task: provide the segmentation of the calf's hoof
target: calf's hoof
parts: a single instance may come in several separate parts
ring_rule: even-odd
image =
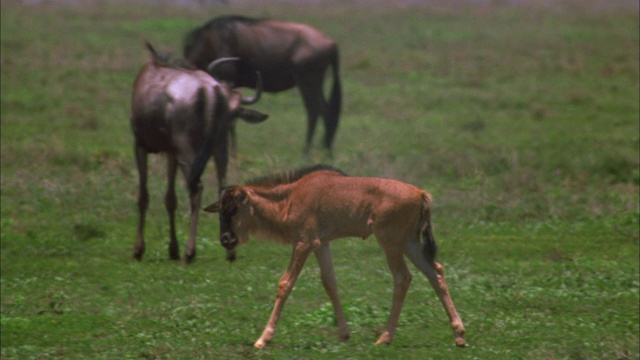
[[[376,342],[375,345],[379,345],[384,344],[388,345],[391,344],[392,340],[392,336],[386,331],[385,330]]]

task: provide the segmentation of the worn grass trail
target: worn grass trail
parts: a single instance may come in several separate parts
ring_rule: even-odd
[[[435,2],[431,5],[345,2],[300,5],[242,3],[198,9],[112,3],[27,6],[3,0],[1,16],[1,327],[2,359],[177,359],[246,358],[345,359],[354,358],[513,359],[631,359],[639,357],[638,162],[638,6],[590,1],[578,8],[573,1],[522,5]],[[179,55],[184,32],[222,12],[307,22],[325,31],[340,43],[344,106],[332,164],[354,175],[393,177],[421,186],[433,194],[435,234],[453,299],[466,326],[469,347],[457,350],[444,312],[430,286],[416,270],[392,346],[372,346],[385,323],[391,302],[392,283],[381,251],[374,240],[347,239],[332,245],[338,283],[353,337],[346,343],[337,342],[331,306],[321,284],[315,260],[309,260],[286,306],[274,341],[262,352],[252,348],[270,313],[278,280],[288,264],[290,248],[254,240],[239,249],[238,262],[227,264],[217,238],[217,218],[202,214],[197,261],[188,266],[167,260],[168,220],[163,205],[166,165],[162,156],[152,157],[146,255],[142,263],[131,260],[136,224],[136,176],[128,117],[132,80],[146,58],[141,39]],[[306,124],[299,94],[294,91],[265,97],[254,107],[272,116],[263,125],[238,125],[239,155],[229,168],[231,183],[309,163],[301,155]],[[181,186],[178,234],[183,247],[188,233],[187,195]],[[205,178],[205,203],[215,198],[213,166]],[[317,148],[310,161],[329,161]]]

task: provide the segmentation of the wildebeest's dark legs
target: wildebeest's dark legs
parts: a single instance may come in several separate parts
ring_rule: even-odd
[[[305,145],[303,151],[305,155],[309,154],[312,146],[312,142],[317,122],[318,114],[307,108],[307,118],[308,122],[307,126],[307,131],[305,141]]]
[[[177,161],[175,156],[169,153],[167,156],[168,163],[167,170],[168,187],[165,197],[165,205],[169,216],[170,232],[170,240],[168,248],[170,260],[179,260],[179,247],[176,234],[175,219],[175,213],[177,206],[177,199],[175,189],[175,182],[177,167]]]
[[[197,232],[198,216],[200,209],[202,190],[203,188],[202,183],[198,183],[196,191],[192,193],[190,190],[190,199],[191,209],[190,207],[191,217],[190,234],[188,243],[185,251],[184,262],[189,264],[195,258],[196,254],[196,240]]]
[[[337,130],[338,119],[330,117],[330,115],[325,115],[327,116],[323,117],[325,126],[324,146],[327,150],[331,150],[334,137]]]
[[[216,166],[216,170],[218,185],[218,193],[220,193],[225,185],[224,181],[226,174],[228,163],[228,137],[221,134],[216,140],[217,145],[213,152],[214,161]]]
[[[338,127],[339,118],[341,110],[342,95],[341,82],[339,76],[339,64],[337,50],[335,56],[332,66],[333,74],[333,86],[330,93],[325,118],[325,147],[330,150]]]
[[[307,73],[308,76],[299,82],[298,86],[301,93],[307,114],[308,124],[304,153],[308,154],[311,148],[318,117],[322,116],[326,123],[327,104],[324,99],[322,88],[322,82],[323,78],[322,74],[313,76]]]
[[[235,128],[235,121],[232,121],[229,128],[229,135],[231,139],[231,156],[235,159],[237,159],[237,140]]]
[[[197,183],[194,188],[189,188],[190,208],[190,217],[191,219],[189,239],[185,250],[184,261],[186,263],[193,261],[196,255],[196,243],[197,231],[198,217],[200,210],[201,201],[203,186],[201,181],[199,178]],[[188,161],[182,160],[179,161],[182,171],[187,179],[190,170],[190,166],[193,161],[193,156]]]
[[[139,192],[138,197],[139,219],[137,233],[137,238],[134,247],[134,258],[140,261],[145,251],[144,234],[145,219],[149,198],[147,187],[147,154],[146,150],[137,144],[135,146],[135,155],[139,179]]]

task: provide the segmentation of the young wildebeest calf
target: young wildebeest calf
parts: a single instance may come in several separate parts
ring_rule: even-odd
[[[143,236],[146,212],[149,199],[147,188],[147,153],[166,152],[168,161],[168,187],[165,198],[165,204],[169,214],[170,226],[169,254],[171,259],[180,259],[175,227],[175,213],[177,202],[175,191],[175,176],[178,165],[188,180],[191,211],[191,229],[184,260],[189,263],[195,256],[197,222],[201,199],[202,187],[200,176],[212,151],[216,162],[218,185],[222,189],[228,160],[227,139],[228,129],[234,117],[240,117],[249,122],[260,122],[266,119],[266,115],[250,110],[241,108],[240,104],[253,104],[259,99],[261,89],[259,85],[256,94],[253,98],[243,99],[240,93],[217,81],[205,72],[171,66],[147,43],[152,58],[139,72],[133,87],[131,125],[135,138],[135,154],[139,176],[139,221],[137,238],[134,249],[134,257],[139,260],[143,255],[145,247]],[[235,59],[218,59],[217,63]]]
[[[333,305],[339,329],[339,339],[346,340],[349,336],[349,330],[338,295],[329,244],[331,240],[346,237],[360,237],[364,239],[373,234],[384,251],[393,277],[393,300],[390,315],[385,329],[376,344],[392,342],[405,296],[412,278],[404,259],[406,255],[418,269],[425,274],[441,301],[449,318],[458,346],[465,346],[464,327],[451,299],[445,280],[442,266],[434,260],[437,248],[432,232],[430,217],[431,195],[416,187],[396,180],[347,176],[338,170],[324,166],[318,166],[252,182],[243,186],[233,186],[224,189],[219,201],[207,207],[204,211],[220,213],[221,243],[231,252],[237,244],[246,242],[250,234],[293,245],[293,254],[288,268],[279,282],[275,305],[266,327],[254,346],[261,349],[273,338],[283,306],[310,253],[314,252],[320,266],[322,283]]]

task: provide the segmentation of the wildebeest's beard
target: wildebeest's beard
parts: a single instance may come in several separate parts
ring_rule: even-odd
[[[233,206],[224,209],[220,213],[220,231],[221,235],[220,240],[221,245],[228,250],[232,250],[238,245],[238,240],[236,235],[232,229],[232,220],[233,216],[237,213],[237,208],[234,204]]]

